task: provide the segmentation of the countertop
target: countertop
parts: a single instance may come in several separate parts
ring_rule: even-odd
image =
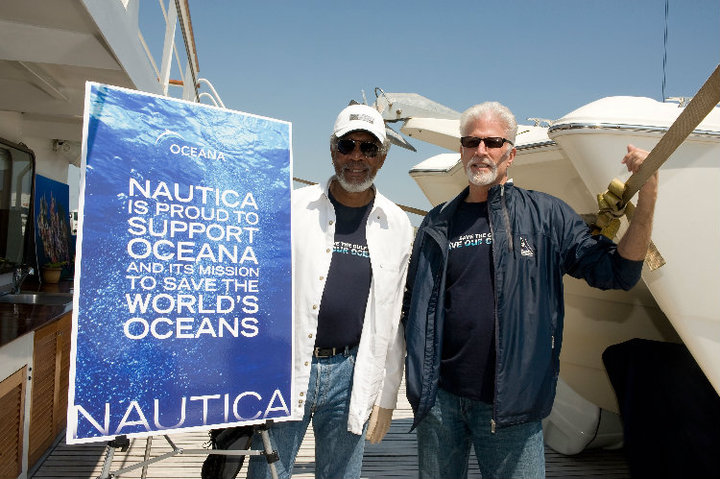
[[[0,347],[1,347],[22,336],[36,330],[58,318],[72,309],[72,303],[65,305],[33,305],[0,303]],[[62,281],[56,284],[44,284],[32,283],[29,278],[22,286],[22,291],[59,292],[71,292],[73,287],[73,281]]]

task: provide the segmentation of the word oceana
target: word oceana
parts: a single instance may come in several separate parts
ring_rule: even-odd
[[[205,148],[185,145],[181,146],[174,143],[170,145],[170,152],[175,155],[180,155],[192,158],[218,160],[225,160],[225,156],[224,153],[210,148]]]

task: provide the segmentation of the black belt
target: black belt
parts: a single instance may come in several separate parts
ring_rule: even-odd
[[[317,358],[328,358],[342,353],[347,354],[356,347],[354,346],[345,346],[343,347],[339,347],[323,348],[315,347],[313,351],[313,355]]]

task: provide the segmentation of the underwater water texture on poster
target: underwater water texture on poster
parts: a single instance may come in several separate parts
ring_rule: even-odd
[[[288,419],[292,375],[292,297],[290,207],[292,167],[290,123],[249,114],[90,82],[86,89],[83,148],[83,187],[81,192],[74,307],[67,443],[88,442],[121,436],[146,436],[180,430],[207,429],[212,425]]]

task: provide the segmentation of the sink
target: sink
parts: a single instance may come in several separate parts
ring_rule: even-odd
[[[73,297],[72,293],[33,292],[19,292],[21,293],[7,294],[0,297],[0,303],[37,305],[64,305],[73,301]]]

